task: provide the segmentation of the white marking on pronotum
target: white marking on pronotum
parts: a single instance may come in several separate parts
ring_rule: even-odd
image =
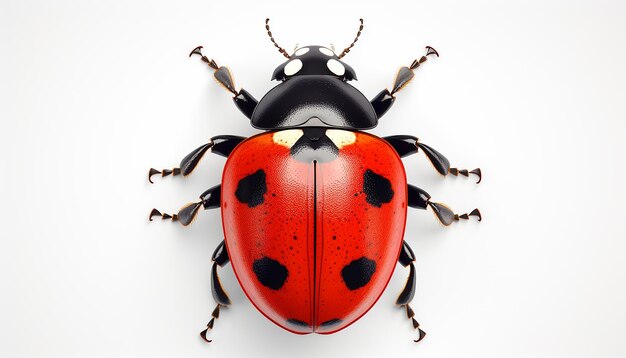
[[[303,131],[300,129],[292,129],[288,130],[284,130],[273,133],[272,139],[274,143],[285,147],[290,148],[294,145],[299,138],[303,136]]]
[[[287,63],[284,68],[284,72],[286,76],[290,76],[295,74],[301,69],[303,65],[301,60],[297,59],[294,59]]]
[[[345,67],[338,61],[334,59],[330,59],[327,63],[327,67],[328,67],[330,71],[339,76],[340,76],[344,75],[345,71]]]
[[[299,48],[294,54],[294,55],[299,56],[306,54],[309,50],[308,46],[303,48]]]
[[[344,147],[355,143],[356,139],[356,134],[350,131],[332,129],[328,129],[326,132],[326,136],[331,139],[332,142],[340,149]]]
[[[335,56],[334,52],[329,49],[324,47],[320,47],[319,50],[322,54],[329,56]]]

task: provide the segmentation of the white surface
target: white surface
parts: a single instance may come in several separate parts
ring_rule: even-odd
[[[0,28],[1,43],[0,144],[2,152],[0,283],[0,356],[5,357],[251,357],[368,357],[392,353],[392,357],[597,357],[626,355],[626,249],[625,220],[626,84],[625,5],[620,1],[410,2],[300,2],[296,7],[274,2],[94,2],[64,1],[2,1]],[[152,186],[145,181],[148,167],[170,167],[213,134],[251,135],[255,132],[199,59],[186,56],[196,45],[204,45],[206,55],[231,68],[238,83],[259,98],[275,84],[268,81],[273,69],[284,60],[263,31],[265,16],[272,17],[272,30],[279,44],[291,52],[295,43],[347,47],[357,30],[359,16],[366,20],[361,40],[345,59],[359,74],[355,86],[371,98],[391,83],[396,70],[422,55],[426,44],[439,49],[442,58],[426,62],[373,134],[414,134],[449,157],[456,167],[482,167],[486,179],[478,186],[466,178],[439,178],[422,155],[405,158],[410,181],[459,211],[481,208],[486,220],[441,228],[431,213],[411,210],[406,239],[417,252],[418,290],[413,306],[428,336],[422,344],[413,344],[414,333],[403,313],[392,305],[408,274],[399,266],[386,293],[368,315],[348,329],[332,336],[295,336],[275,326],[254,309],[242,293],[229,267],[222,271],[223,281],[235,304],[217,322],[210,347],[198,338],[214,304],[209,291],[210,255],[221,239],[219,211],[203,212],[189,230],[170,223],[147,223],[147,215],[152,206],[171,212],[219,182],[224,158],[208,154],[192,177],[159,180]]]

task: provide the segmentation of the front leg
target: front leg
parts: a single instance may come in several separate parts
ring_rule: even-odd
[[[201,206],[206,210],[220,208],[221,202],[221,185],[217,185],[207,190],[200,195],[200,201],[187,204],[180,209],[177,214],[172,214],[162,213],[154,207],[149,215],[149,221],[153,221],[153,216],[161,216],[163,220],[168,219],[180,222],[183,226],[187,226],[193,222]]]
[[[225,66],[218,66],[216,62],[212,59],[209,59],[201,53],[202,46],[199,46],[190,52],[190,57],[195,54],[201,56],[202,61],[208,64],[209,67],[214,70],[214,77],[223,87],[234,95],[233,100],[237,106],[245,116],[251,119],[255,108],[258,102],[250,93],[243,89],[237,91],[235,87],[234,80],[229,68]]]
[[[396,75],[391,92],[387,89],[382,90],[378,95],[371,100],[371,103],[379,119],[385,114],[395,101],[395,94],[404,88],[414,77],[414,70],[427,60],[427,56],[432,55],[439,57],[438,52],[433,48],[427,45],[426,50],[427,50],[426,54],[419,59],[414,60],[410,66],[402,66]]]
[[[151,177],[156,174],[160,174],[163,177],[170,175],[176,176],[180,174],[184,176],[191,174],[205,153],[210,149],[211,152],[225,157],[228,157],[234,148],[246,138],[244,137],[229,135],[219,135],[211,138],[209,142],[197,148],[182,159],[179,166],[171,169],[165,169],[159,170],[152,168],[149,170],[148,177],[149,182],[152,183]]]
[[[460,174],[467,177],[471,174],[477,175],[478,179],[477,184],[481,182],[482,178],[482,173],[480,167],[470,171],[466,169],[451,168],[449,160],[445,156],[426,144],[420,143],[417,137],[408,135],[397,135],[393,136],[383,137],[396,151],[400,157],[408,156],[417,153],[419,148],[421,148],[435,168],[441,175],[445,176],[449,174],[456,176]]]

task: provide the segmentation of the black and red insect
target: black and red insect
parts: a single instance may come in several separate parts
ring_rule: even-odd
[[[347,81],[356,80],[356,72],[342,60],[358,40],[363,28],[363,19],[354,41],[338,55],[330,48],[319,46],[299,47],[291,55],[275,43],[267,19],[266,28],[270,39],[287,60],[275,69],[272,79],[281,81],[259,101],[244,89],[236,90],[230,70],[203,55],[199,46],[190,55],[198,55],[214,72],[215,79],[234,95],[234,103],[261,133],[249,138],[230,135],[215,136],[185,157],[179,167],[168,170],[149,169],[149,181],[155,175],[189,175],[207,150],[227,158],[221,183],[200,194],[200,201],[186,205],[177,214],[169,215],[153,209],[149,220],[157,215],[189,226],[200,209],[221,208],[224,236],[214,253],[211,282],[213,297],[217,303],[207,327],[200,335],[208,342],[207,334],[220,314],[220,308],[232,304],[219,280],[217,269],[230,262],[243,291],[258,310],[277,325],[294,333],[334,333],[354,323],[374,305],[386,287],[397,263],[409,268],[409,277],[395,304],[405,308],[408,317],[419,334],[416,342],[425,337],[409,305],[415,293],[415,257],[407,242],[403,240],[407,208],[432,209],[439,221],[445,225],[474,216],[481,217],[477,208],[468,214],[457,215],[445,205],[433,201],[426,191],[408,183],[401,158],[422,150],[441,175],[476,174],[480,183],[481,171],[451,168],[448,160],[439,152],[410,135],[398,135],[381,138],[363,131],[374,127],[395,101],[395,96],[414,76],[414,70],[438,52],[426,46],[426,54],[398,71],[391,90],[384,89],[370,101]]]

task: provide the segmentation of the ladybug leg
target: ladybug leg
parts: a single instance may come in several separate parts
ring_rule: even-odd
[[[217,266],[224,267],[229,261],[229,257],[225,245],[224,239],[218,246],[215,250],[212,256],[213,265],[212,270],[212,277],[211,282],[212,290],[212,294],[214,298],[217,303],[223,306],[227,306],[231,304],[231,301],[224,289],[222,288],[217,271]]]
[[[425,210],[430,206],[439,220],[443,225],[448,226],[454,222],[461,219],[468,220],[470,216],[476,216],[479,222],[482,220],[482,216],[479,210],[477,209],[472,210],[469,214],[465,213],[460,215],[455,213],[444,204],[432,202],[430,201],[431,197],[427,192],[419,188],[409,184],[408,187],[408,205],[411,207]]]
[[[170,219],[173,221],[179,221],[184,226],[188,226],[195,218],[201,206],[206,210],[220,207],[221,189],[221,185],[217,185],[207,190],[200,195],[200,202],[190,203],[182,207],[177,214],[169,215],[171,214],[163,213],[156,209],[152,209],[149,216],[149,221],[152,221],[154,216],[161,216],[163,220]]]
[[[218,66],[214,60],[208,58],[202,54],[202,46],[199,46],[192,50],[189,56],[190,58],[193,54],[200,56],[202,61],[206,63],[214,72],[214,77],[220,85],[234,95],[233,100],[236,105],[244,115],[250,119],[255,108],[258,102],[250,93],[243,89],[237,91],[235,88],[234,80],[229,68],[225,66]]]
[[[193,171],[206,152],[209,150],[213,153],[226,157],[228,157],[234,148],[246,138],[244,137],[229,135],[219,135],[211,138],[209,142],[197,148],[183,158],[178,167],[170,169],[165,169],[159,170],[152,168],[149,170],[148,177],[149,182],[152,183],[151,177],[156,174],[161,174],[161,178],[169,175],[176,176],[180,174],[187,176]]]
[[[480,167],[469,171],[466,169],[451,168],[449,160],[442,154],[433,148],[420,142],[417,137],[406,135],[396,135],[394,136],[382,137],[392,145],[401,158],[407,156],[417,153],[420,148],[423,151],[434,167],[441,175],[445,176],[449,174],[456,176],[460,174],[468,178],[470,174],[475,174],[478,178],[477,184],[481,182],[482,178],[482,173]]]
[[[210,342],[213,340],[208,339],[207,336],[208,331],[213,329],[215,320],[219,318],[221,307],[226,307],[231,305],[231,301],[221,284],[217,271],[217,266],[223,267],[225,265],[229,262],[229,257],[223,240],[215,250],[212,257],[213,264],[211,272],[211,284],[213,297],[217,304],[211,315],[212,317],[207,324],[206,329],[201,332],[200,335],[206,342]]]
[[[410,66],[404,66],[400,68],[395,77],[393,86],[391,92],[387,89],[382,90],[379,94],[370,101],[379,119],[385,114],[395,101],[395,94],[404,88],[414,77],[414,70],[427,60],[429,55],[435,55],[439,57],[438,52],[433,48],[427,45],[426,50],[426,54],[419,59],[415,59]]]
[[[404,288],[401,292],[396,301],[396,304],[406,309],[407,317],[408,319],[412,320],[413,327],[417,330],[419,335],[417,340],[413,342],[419,342],[425,337],[426,333],[420,329],[420,325],[414,317],[415,315],[413,310],[409,304],[415,296],[416,279],[414,263],[415,259],[415,255],[409,245],[403,240],[403,245],[398,262],[405,267],[409,266],[410,272]]]

